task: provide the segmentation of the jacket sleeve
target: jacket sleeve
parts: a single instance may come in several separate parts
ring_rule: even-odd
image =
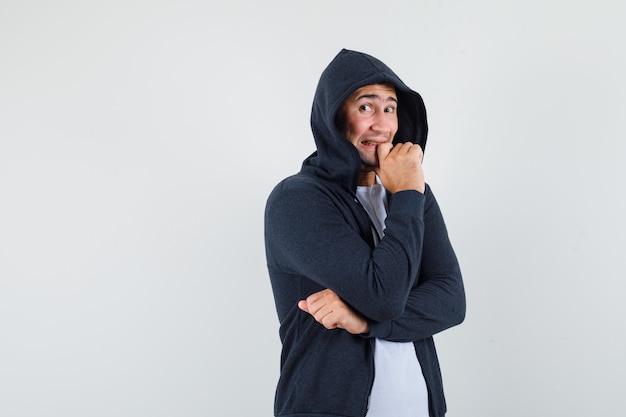
[[[394,341],[414,341],[429,337],[437,333],[462,322],[465,318],[466,302],[463,282],[457,258],[450,242],[445,224],[439,207],[433,194],[429,191],[424,215],[425,223],[421,270],[417,283],[411,290],[407,300],[404,312],[397,318],[387,321],[370,321],[370,332],[364,336]]]
[[[373,249],[360,234],[354,218],[356,212],[366,216],[362,207],[346,207],[346,203],[358,205],[357,201],[341,199],[330,189],[301,181],[285,181],[271,193],[266,206],[265,219],[265,234],[268,265],[271,274],[290,278],[293,282],[302,277],[313,281],[322,287],[331,289],[350,305],[371,320],[382,322],[401,316],[417,277],[422,249],[424,225],[423,219],[425,196],[417,191],[404,191],[395,194],[387,218],[386,237]]]

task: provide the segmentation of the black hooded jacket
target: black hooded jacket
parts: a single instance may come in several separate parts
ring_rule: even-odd
[[[416,191],[402,191],[391,195],[384,237],[375,246],[369,217],[355,195],[360,168],[359,152],[336,127],[337,113],[345,99],[360,87],[381,82],[394,84],[398,98],[398,130],[393,142],[411,141],[425,147],[427,134],[426,112],[421,97],[409,88],[383,63],[370,55],[343,49],[331,62],[321,76],[313,103],[311,124],[317,151],[305,160],[299,173],[280,182],[268,197],[265,215],[265,235],[267,264],[280,323],[280,336],[283,346],[281,358],[281,374],[275,397],[275,416],[365,417],[374,375],[373,338],[413,343],[428,387],[430,415],[434,417],[444,416],[446,409],[440,371],[432,335],[464,321],[465,297],[460,270],[440,210],[429,186],[423,194]],[[329,287],[354,309],[367,318],[370,328],[368,334],[354,335],[340,329],[328,330],[297,307],[298,301]]]

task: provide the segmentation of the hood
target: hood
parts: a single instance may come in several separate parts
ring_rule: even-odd
[[[336,126],[336,116],[344,101],[357,89],[367,85],[385,82],[394,84],[398,100],[398,130],[394,138],[393,143],[409,141],[420,145],[424,150],[427,137],[427,124],[425,107],[420,95],[406,86],[392,70],[378,59],[364,53],[342,49],[322,73],[316,91],[311,112],[311,126],[316,145],[317,151],[304,161],[301,171],[309,173],[335,183],[353,192],[356,190],[360,168],[360,157],[355,147]]]

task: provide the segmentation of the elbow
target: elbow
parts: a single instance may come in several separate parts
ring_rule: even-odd
[[[452,316],[451,318],[453,322],[453,326],[459,325],[465,320],[466,314],[466,298],[463,290],[457,297],[456,303],[453,303],[454,307],[452,310]]]
[[[465,305],[463,305],[463,308],[458,310],[454,318],[455,324],[454,323],[455,326],[460,324],[464,322],[466,316],[466,312]]]
[[[452,281],[455,284],[448,286],[448,291],[447,301],[445,304],[449,313],[448,317],[450,326],[455,326],[464,322],[466,315],[466,297],[464,285],[461,276],[460,272],[456,275],[456,279]]]

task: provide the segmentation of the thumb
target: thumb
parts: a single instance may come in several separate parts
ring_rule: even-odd
[[[308,313],[309,313],[308,304],[309,303],[305,300],[300,300],[298,303],[298,307],[302,310]]]
[[[386,158],[391,151],[394,145],[390,142],[386,142],[377,146],[377,154],[379,162],[379,163]]]
[[[374,172],[375,170],[376,175],[380,176],[380,170],[381,164],[387,157],[391,151],[393,147],[393,144],[389,142],[385,142],[377,146],[376,150],[377,154],[378,163],[376,167],[374,167]]]

